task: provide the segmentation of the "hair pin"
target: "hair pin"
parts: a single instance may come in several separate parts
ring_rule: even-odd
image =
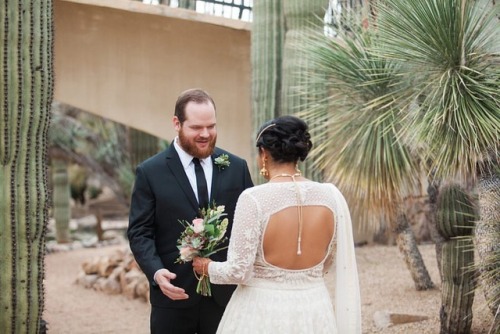
[[[259,133],[257,137],[256,141],[257,143],[263,133],[268,129],[274,126],[276,126],[276,124],[274,123],[272,124],[271,124],[267,126]]]

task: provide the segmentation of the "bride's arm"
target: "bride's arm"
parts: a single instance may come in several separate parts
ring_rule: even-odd
[[[261,228],[259,221],[259,212],[257,204],[254,198],[245,191],[239,198],[236,206],[232,230],[229,244],[227,262],[210,262],[208,266],[208,271],[211,282],[217,284],[237,284],[245,282],[251,277],[258,246],[260,244]]]

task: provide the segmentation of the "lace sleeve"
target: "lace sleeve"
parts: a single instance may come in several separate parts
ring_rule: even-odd
[[[260,243],[261,231],[261,227],[259,221],[259,211],[256,202],[252,196],[245,192],[239,197],[236,207],[231,236],[229,244],[227,262],[211,262],[208,269],[210,281],[216,284],[239,284],[244,282],[251,278],[253,270],[253,265],[256,257],[257,249]]]

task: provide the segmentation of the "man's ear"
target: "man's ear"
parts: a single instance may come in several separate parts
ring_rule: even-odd
[[[182,125],[177,116],[174,116],[172,121],[173,123],[173,124],[175,131],[179,132],[181,128]]]

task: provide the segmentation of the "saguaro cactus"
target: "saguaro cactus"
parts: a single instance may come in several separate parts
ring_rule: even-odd
[[[52,164],[53,190],[53,214],[56,225],[56,239],[58,243],[67,243],[70,241],[69,228],[69,222],[71,217],[70,196],[70,189],[68,171],[68,166],[66,161],[57,159],[53,159]]]
[[[11,0],[0,2],[0,130],[0,333],[38,333],[40,325],[44,302],[43,291],[45,236],[48,217],[48,200],[46,151],[47,145],[47,132],[50,120],[50,109],[53,93],[53,43],[52,0],[29,1],[25,0]]]
[[[253,126],[256,131],[265,121],[284,114],[292,114],[298,111],[302,100],[295,88],[300,78],[300,74],[305,72],[307,68],[307,61],[302,54],[296,52],[297,43],[303,38],[307,38],[308,30],[314,27],[320,31],[324,30],[320,18],[324,16],[325,11],[328,6],[328,0],[271,0],[269,1],[255,1],[253,6],[252,43],[251,55],[252,69],[252,96]],[[306,165],[304,172],[312,177],[317,177],[311,168],[310,173]]]
[[[442,304],[440,312],[441,334],[455,333],[453,334],[469,333],[472,322],[472,306],[474,295],[473,273],[471,269],[474,263],[473,243],[471,236],[474,224],[477,218],[471,198],[458,186],[452,185],[443,187],[438,198],[436,223],[438,231],[445,240],[442,250],[441,266],[442,292]]]
[[[283,1],[283,8],[286,24],[286,28],[285,39],[283,49],[281,105],[280,114],[290,114],[299,112],[304,104],[304,93],[310,97],[314,94],[319,94],[314,90],[310,88],[307,92],[299,92],[297,89],[297,84],[304,81],[304,78],[311,69],[310,59],[302,52],[297,51],[297,44],[301,43],[310,36],[311,31],[323,31],[324,27],[323,23],[319,18],[323,17],[328,6],[328,1],[324,0],[313,0],[305,1],[300,0],[296,1]],[[317,168],[313,168],[312,162],[306,161],[301,167],[308,177],[317,180],[322,180],[322,174]],[[311,133],[315,133],[318,124],[310,124]],[[323,97],[317,96],[318,101]]]
[[[253,8],[253,17],[251,41],[252,85],[252,107],[253,113],[254,129],[258,129],[264,122],[277,116],[281,107],[280,94],[282,85],[281,81],[283,50],[285,34],[285,27],[282,0],[273,0],[271,1],[255,1]]]

